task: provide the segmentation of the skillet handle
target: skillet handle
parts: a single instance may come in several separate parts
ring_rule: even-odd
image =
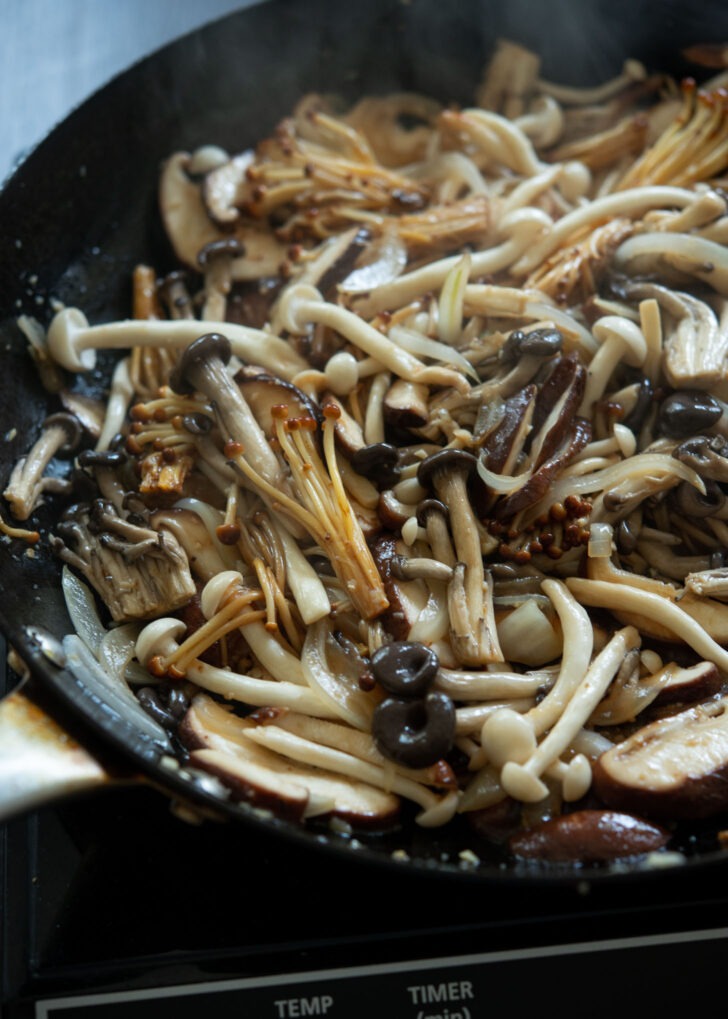
[[[20,690],[15,690],[0,702],[0,821],[16,814],[77,792],[101,788],[111,784],[112,778],[97,760],[93,757],[36,704]]]

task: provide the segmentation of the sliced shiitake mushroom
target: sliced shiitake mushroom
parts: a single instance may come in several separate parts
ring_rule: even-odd
[[[304,419],[320,420],[317,406],[298,387],[287,381],[265,372],[253,366],[244,366],[234,375],[234,380],[258,423],[269,440],[275,433],[272,409],[279,406],[287,406],[289,419]]]
[[[204,694],[199,694],[193,701],[180,726],[179,737],[190,750],[191,764],[213,774],[229,787],[234,798],[294,820],[315,816],[335,816],[359,828],[381,828],[389,826],[396,819],[399,809],[399,798],[363,782],[285,758],[245,737],[245,731],[256,727],[255,721],[236,716]]]
[[[606,804],[617,809],[639,811],[647,816],[670,818],[675,820],[710,817],[728,808],[728,697],[720,697],[645,726],[624,741],[602,754],[594,765],[593,786],[596,793]]]
[[[669,704],[686,704],[708,699],[720,692],[723,682],[719,671],[712,662],[703,661],[689,667],[681,667],[673,663],[666,667],[667,681],[661,688],[654,702],[656,708]]]
[[[669,833],[662,828],[643,819],[630,814],[609,810],[585,809],[557,817],[512,836],[509,842],[510,851],[517,858],[556,862],[602,863],[656,851],[664,847],[669,841]]]

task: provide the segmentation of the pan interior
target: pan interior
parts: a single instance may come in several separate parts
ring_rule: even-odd
[[[156,212],[157,170],[168,153],[210,142],[237,152],[269,133],[303,93],[314,91],[354,96],[408,89],[453,102],[467,102],[498,39],[505,36],[541,52],[545,76],[575,84],[594,84],[617,72],[626,57],[638,57],[651,68],[687,73],[676,50],[689,44],[728,38],[728,12],[722,3],[690,5],[667,2],[544,2],[460,0],[455,6],[432,0],[370,0],[339,5],[335,0],[270,0],[188,36],[132,68],[79,108],[20,166],[1,194],[0,329],[3,347],[0,411],[0,468],[3,478],[37,435],[42,421],[58,404],[40,385],[15,319],[23,313],[47,322],[58,302],[82,307],[91,322],[129,317],[130,272],[139,261],[154,265],[160,273],[174,266]],[[76,675],[48,663],[27,625],[60,638],[70,630],[57,564],[43,539],[30,553],[16,542],[2,548],[0,622],[9,641],[29,663],[50,696],[78,716],[130,763],[156,782],[224,815],[241,813],[193,779],[162,767],[165,750],[98,702]],[[389,863],[399,855],[430,871],[463,876],[460,855],[473,838],[461,829],[435,836],[406,824],[393,835],[357,842],[358,857]],[[294,839],[314,840],[337,851],[351,851],[352,840],[322,832],[303,832],[243,809],[248,820]],[[90,394],[104,392],[113,359],[104,358],[79,386]],[[500,861],[478,846],[481,865],[465,876],[480,879],[505,877]],[[527,869],[510,874],[520,880],[578,880],[585,872],[537,873]],[[37,516],[42,539],[47,536],[58,507],[51,498]]]

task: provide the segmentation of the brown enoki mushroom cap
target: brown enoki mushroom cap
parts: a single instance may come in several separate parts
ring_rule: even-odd
[[[228,364],[232,352],[229,340],[220,333],[209,333],[201,336],[190,344],[183,353],[177,366],[170,379],[171,388],[176,392],[184,394],[200,387],[195,380],[199,378],[200,371],[212,361],[220,361],[224,365]]]
[[[421,462],[417,471],[417,479],[423,487],[430,487],[438,473],[445,471],[451,471],[462,472],[468,476],[476,470],[477,460],[472,454],[460,449],[444,449],[431,455]]]

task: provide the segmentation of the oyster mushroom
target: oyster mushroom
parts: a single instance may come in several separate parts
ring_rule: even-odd
[[[676,389],[709,389],[721,381],[724,376],[725,359],[728,354],[728,306],[723,300],[719,301],[719,314],[707,303],[691,295],[654,283],[640,283],[629,288],[630,295],[638,299],[655,298],[662,310],[675,324],[673,329],[668,331],[663,342],[663,368],[669,384]]]
[[[114,621],[119,622],[145,619],[178,609],[192,598],[196,591],[185,552],[170,532],[164,534],[125,519],[108,503],[98,499],[95,503],[79,505],[67,511],[57,529],[58,535],[50,539],[51,547],[56,555],[86,578],[102,599]]]
[[[228,228],[235,225],[240,220],[240,211],[236,204],[247,180],[247,171],[254,159],[254,152],[248,151],[233,157],[218,165],[214,165],[204,176],[201,188],[201,196],[209,217],[221,228]],[[186,169],[190,169],[188,163]]]
[[[508,39],[499,39],[494,53],[485,68],[483,79],[476,92],[477,104],[486,109],[502,113],[507,117],[519,116],[524,112],[528,99],[535,90],[541,63],[539,56],[528,49]]]

